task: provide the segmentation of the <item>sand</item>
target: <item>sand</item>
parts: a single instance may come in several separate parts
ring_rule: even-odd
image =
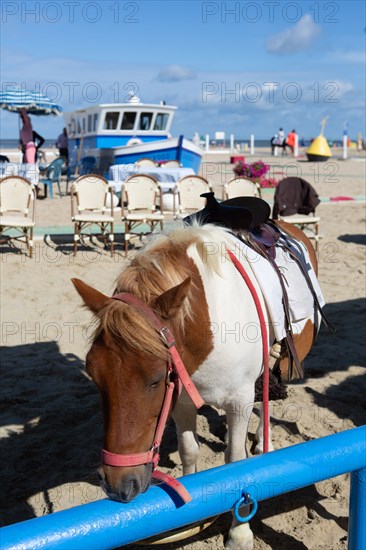
[[[74,259],[71,248],[70,197],[58,198],[57,191],[54,200],[37,200],[37,235],[34,258],[30,259],[19,245],[1,247],[2,307],[2,412],[1,427],[3,464],[1,473],[2,497],[2,525],[10,524],[104,498],[96,480],[95,469],[98,464],[101,435],[101,414],[97,389],[84,371],[84,362],[91,332],[91,315],[84,309],[70,281],[71,277],[78,277],[108,294],[112,293],[116,277],[126,264],[123,254],[122,238],[117,236],[117,252],[114,259],[100,247],[83,248]],[[267,150],[255,156],[276,165],[271,171],[291,175],[298,169],[325,200],[316,210],[321,217],[320,231],[319,278],[326,301],[326,314],[338,331],[331,335],[324,326],[305,364],[305,381],[289,385],[289,398],[271,405],[274,447],[278,449],[365,424],[364,397],[366,393],[364,372],[365,340],[365,201],[365,159],[362,153],[346,161],[335,159],[326,164],[310,164],[303,157],[296,162],[288,157],[270,157]],[[345,475],[260,504],[257,514],[251,523],[255,538],[254,550],[276,549],[287,550],[339,550],[347,548],[347,524],[349,493],[349,475]],[[223,464],[225,425],[223,413],[205,406],[199,417],[200,469]],[[231,521],[230,514],[225,514],[195,538],[163,546],[168,550],[175,548],[194,550],[222,548]],[[222,184],[233,176],[227,155],[209,155],[204,158],[202,172],[213,184],[217,195],[221,196]],[[166,430],[161,467],[181,476],[173,422]],[[248,446],[249,453],[258,420],[254,413],[251,423]],[[329,197],[351,196],[359,200],[332,202]],[[264,198],[271,202],[272,190],[264,192]]]

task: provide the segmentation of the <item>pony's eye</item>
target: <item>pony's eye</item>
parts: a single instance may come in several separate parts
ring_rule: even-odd
[[[153,383],[149,386],[149,391],[159,386],[161,382],[161,380],[159,380]]]

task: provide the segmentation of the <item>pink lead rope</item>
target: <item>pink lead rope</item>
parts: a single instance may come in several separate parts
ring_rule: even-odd
[[[227,252],[234,265],[245,281],[252,295],[260,322],[262,337],[263,363],[263,415],[264,419],[263,424],[263,452],[267,454],[269,447],[269,358],[268,335],[266,322],[258,295],[254,286],[243,266],[236,257],[229,249]]]

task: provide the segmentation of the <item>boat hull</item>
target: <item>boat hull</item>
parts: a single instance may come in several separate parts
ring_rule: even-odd
[[[197,174],[201,164],[203,150],[192,142],[180,136],[180,137],[128,146],[116,147],[112,149],[114,154],[114,164],[132,164],[142,158],[151,158],[157,162],[161,162],[171,160],[178,160],[182,166],[192,168]]]

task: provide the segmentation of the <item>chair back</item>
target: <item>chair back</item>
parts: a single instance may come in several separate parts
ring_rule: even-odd
[[[182,178],[177,182],[176,189],[178,196],[178,207],[179,213],[184,213],[188,211],[193,211],[200,210],[205,207],[206,202],[205,198],[200,197],[201,194],[209,192],[212,190],[208,181],[200,176],[192,175],[190,176],[186,176]]]
[[[80,164],[80,175],[85,175],[93,173],[96,167],[97,161],[97,159],[93,156],[86,156],[81,159]]]
[[[46,174],[46,179],[50,180],[54,182],[60,182],[61,177],[62,173],[62,169],[64,165],[64,158],[60,157],[51,162],[47,169]]]
[[[73,184],[72,191],[72,199],[75,193],[76,197],[77,209],[79,213],[83,211],[100,211],[104,212],[107,206],[106,202],[109,189],[108,183],[106,179],[99,175],[91,174],[79,176]]]
[[[156,163],[153,159],[149,158],[140,158],[142,159],[138,159],[135,163],[135,165],[140,166],[147,166],[156,167]]]
[[[164,168],[172,168],[177,167],[175,168],[180,168],[181,166],[180,162],[177,160],[169,160],[164,163],[161,164],[161,167]]]
[[[143,175],[134,175],[128,178],[124,183],[124,188],[125,200],[127,204],[125,207],[129,213],[138,210],[146,210],[150,212],[156,212],[156,205],[161,197],[161,190],[156,179],[151,176],[141,174]]]
[[[34,187],[30,181],[20,176],[8,176],[0,180],[0,213],[11,212],[17,212],[27,216],[29,211],[30,202],[34,199]]]
[[[224,199],[230,199],[236,197],[243,196],[247,196],[260,197],[260,188],[258,184],[252,180],[244,177],[237,177],[224,184]]]
[[[274,197],[273,216],[274,219],[278,219],[279,216],[288,216],[298,214],[307,215],[311,213],[314,214],[316,208],[320,202],[319,196],[310,183],[303,179],[298,177],[287,177],[280,181],[276,188]]]

